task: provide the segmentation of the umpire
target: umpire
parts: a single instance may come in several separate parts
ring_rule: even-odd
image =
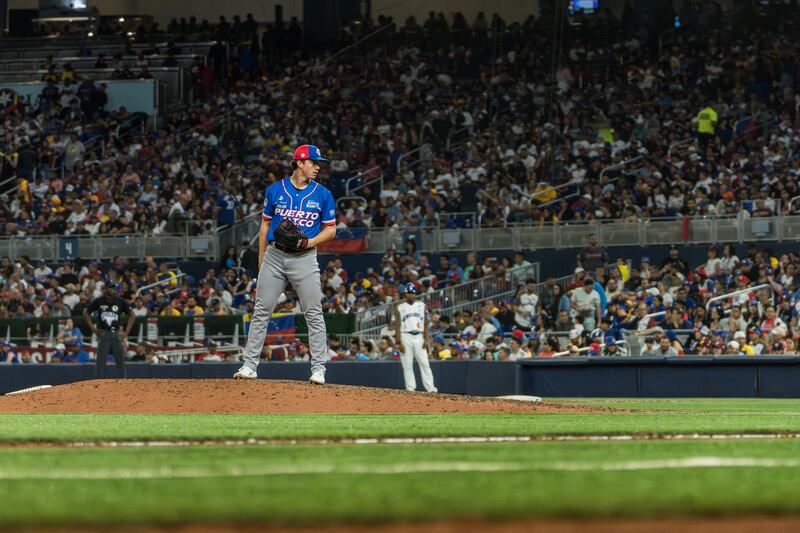
[[[118,377],[122,378],[126,377],[124,364],[125,356],[123,341],[128,335],[134,324],[136,317],[131,311],[127,302],[115,294],[114,286],[107,283],[103,290],[103,295],[93,301],[84,311],[83,316],[86,322],[97,337],[98,341],[96,353],[96,378],[104,378],[107,355],[113,353],[117,369]],[[127,327],[124,332],[120,332],[121,317],[124,313],[129,317]],[[99,327],[95,325],[93,318],[96,313]]]

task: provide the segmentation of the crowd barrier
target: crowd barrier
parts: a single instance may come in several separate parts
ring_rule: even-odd
[[[437,389],[443,393],[489,396],[514,394],[520,390],[519,374],[521,368],[513,362],[462,361],[438,362],[434,361],[431,365]],[[41,385],[57,385],[93,379],[95,369],[94,364],[56,364],[18,365],[0,364],[0,394]],[[404,385],[401,365],[398,361],[344,362],[328,362],[326,376],[327,383],[401,389]],[[149,364],[143,363],[128,363],[126,370],[129,378],[210,379],[231,378],[241,363]],[[307,381],[310,374],[310,364],[306,362],[265,362],[260,365],[259,374],[262,378]],[[106,367],[106,378],[116,378],[116,368],[111,364]],[[417,383],[422,382],[415,364]]]
[[[547,397],[759,397],[800,398],[800,357],[791,356],[725,357],[708,357],[688,356],[676,358],[657,358],[642,357],[612,359],[576,358],[572,359],[526,360],[520,362],[523,393]]]
[[[693,357],[675,358],[595,359],[590,358],[529,360],[519,362],[455,361],[433,361],[431,365],[436,385],[442,393],[490,396],[525,394],[547,398],[564,397],[753,397],[800,398],[800,357]],[[0,364],[0,394],[40,385],[56,385],[91,379],[94,375],[94,364],[71,365],[67,364],[16,365]],[[402,368],[398,361],[344,362],[328,362],[326,379],[328,383],[403,389]],[[238,367],[238,363],[151,364],[133,363],[127,365],[128,376],[134,378],[229,379]],[[265,362],[259,368],[260,377],[268,379],[307,380],[310,373],[310,364],[301,362]],[[115,368],[109,364],[106,377],[115,378]],[[417,382],[421,383],[416,366]]]

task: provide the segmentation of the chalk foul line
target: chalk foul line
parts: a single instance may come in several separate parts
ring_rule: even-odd
[[[688,433],[684,434],[632,434],[610,435],[550,435],[494,436],[424,437],[332,438],[301,438],[295,439],[273,438],[221,439],[132,440],[43,441],[0,441],[0,447],[57,447],[80,448],[120,448],[224,446],[305,445],[378,445],[449,444],[491,443],[555,442],[578,441],[612,441],[667,440],[687,441],[702,440],[767,440],[800,439],[800,433],[737,433],[713,434]]]
[[[0,480],[6,481],[11,480],[121,480],[257,477],[324,475],[398,475],[426,473],[465,473],[474,472],[487,473],[510,472],[555,471],[577,472],[582,471],[628,471],[684,469],[739,468],[800,468],[800,460],[740,457],[698,456],[692,457],[614,462],[564,462],[542,463],[486,462],[432,462],[377,464],[343,464],[269,465],[218,467],[174,467],[107,469],[50,469],[41,471],[0,469]]]

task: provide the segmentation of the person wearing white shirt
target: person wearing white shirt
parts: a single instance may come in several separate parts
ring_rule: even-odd
[[[415,358],[419,366],[423,385],[427,393],[433,393],[438,392],[435,386],[433,377],[428,358],[428,350],[431,344],[430,339],[428,314],[424,303],[416,300],[417,290],[415,284],[409,283],[405,287],[404,296],[406,300],[398,305],[395,312],[395,327],[396,337],[399,341],[400,357],[404,376],[405,388],[410,391],[415,391],[417,386],[413,370],[413,362]]]
[[[514,317],[517,325],[524,330],[530,329],[533,322],[539,298],[535,291],[535,284],[531,281],[526,284],[525,290],[518,295],[515,304],[514,309],[515,313]]]
[[[708,251],[708,259],[704,266],[705,273],[707,277],[711,277],[717,275],[717,269],[721,267],[721,260],[718,256],[718,251],[716,246],[711,246]]]
[[[45,259],[40,259],[37,267],[34,271],[34,276],[38,279],[42,279],[47,277],[53,274],[53,270],[47,265]]]

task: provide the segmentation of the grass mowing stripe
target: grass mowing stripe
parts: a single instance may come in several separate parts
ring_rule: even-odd
[[[235,475],[208,478],[66,479],[30,479],[0,480],[5,502],[0,508],[0,524],[10,529],[23,525],[97,526],[194,523],[311,524],[368,522],[480,517],[566,516],[570,517],[792,513],[800,512],[800,500],[789,496],[796,492],[800,469],[800,440],[734,441],[697,441],[560,442],[375,446],[316,446],[75,449],[54,448],[46,449],[9,448],[0,450],[0,472],[25,472],[43,476],[79,472],[110,473],[148,471],[151,475],[165,472],[230,473],[269,471],[275,476]],[[278,474],[290,470],[315,473]]]
[[[675,434],[700,433],[800,433],[800,417],[793,416],[787,407],[772,414],[728,413],[715,411],[691,413],[648,412],[581,414],[447,415],[51,415],[0,415],[0,442],[30,441],[157,440],[292,439],[330,439],[353,438],[490,436]]]
[[[547,464],[460,462],[429,462],[382,464],[350,464],[346,465],[326,464],[311,464],[292,466],[257,466],[217,468],[171,467],[128,469],[74,469],[35,471],[0,470],[0,481],[39,480],[134,480],[157,479],[187,479],[324,475],[399,475],[429,473],[479,472],[486,473],[536,471],[568,471],[572,472],[589,471],[629,471],[679,469],[739,468],[800,468],[800,460],[788,460],[741,457],[736,458],[710,456],[672,459],[593,463],[589,462],[562,462]]]

